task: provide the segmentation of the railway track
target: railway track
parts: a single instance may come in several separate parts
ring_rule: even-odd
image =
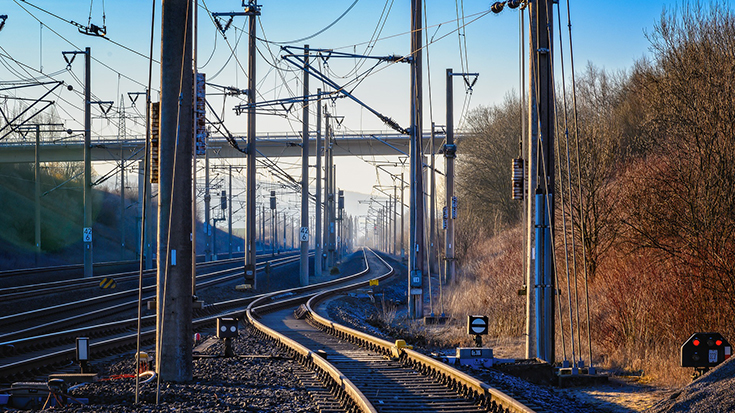
[[[75,278],[50,281],[35,282],[32,284],[26,283],[19,285],[3,287],[0,291],[0,302],[39,297],[51,294],[57,294],[67,291],[77,290],[81,288],[97,288],[104,278],[114,278],[116,284],[133,283],[137,286],[139,275],[139,269],[127,270],[114,273],[107,273],[83,279],[80,274]],[[63,274],[70,269],[78,271],[78,265],[50,267],[12,271],[12,278],[18,277],[15,282],[20,278],[29,279],[35,279],[42,275],[58,271]],[[198,262],[196,270],[242,265],[242,257],[206,262]],[[99,265],[110,265],[105,268],[127,268],[127,262],[100,263]],[[144,270],[144,279],[153,280],[156,273],[155,269]],[[270,254],[261,254],[255,258],[259,261],[277,259]],[[277,258],[296,255],[297,251],[281,254]],[[0,281],[5,276],[9,272],[0,272]]]
[[[137,308],[137,285],[138,275],[122,275],[118,278],[122,289],[127,284],[127,289],[112,293],[37,308],[0,317],[0,342],[66,329],[92,322],[111,321],[127,311],[131,312]],[[202,273],[197,276],[197,287],[198,291],[217,285],[239,279],[242,275],[242,260],[233,259],[223,263],[217,262],[198,264],[197,271]],[[43,289],[43,294],[30,297],[52,297],[56,294],[61,294],[71,288],[78,292],[70,297],[81,295],[80,290],[85,287],[84,280],[76,280],[74,286],[53,286]],[[151,272],[144,277],[144,300],[152,299],[155,295],[155,273]],[[268,260],[271,266],[277,266],[287,264],[299,259],[298,255],[292,254],[287,256]],[[94,280],[92,282],[92,291],[99,292]],[[262,270],[266,264],[262,261],[258,266],[258,270]],[[225,266],[223,270],[216,269]]]
[[[393,275],[393,268],[371,251],[372,270],[366,254],[366,270],[351,277],[350,284],[313,294],[281,298],[277,295],[270,295],[259,298],[250,304],[246,313],[248,321],[263,334],[294,353],[300,362],[316,372],[318,376],[339,400],[347,411],[378,412],[533,412],[525,404],[490,386],[452,367],[417,352],[338,324],[319,314],[324,308],[317,309],[318,304],[339,293],[359,287],[367,286],[370,278],[384,279]]]
[[[27,268],[0,271],[0,285],[3,289],[13,287],[26,285],[29,278],[37,279],[36,283],[50,283],[67,280],[83,278],[84,264],[69,264],[58,266]],[[101,278],[107,275],[111,275],[128,272],[137,272],[139,267],[139,260],[129,260],[127,261],[121,261],[99,262],[93,264],[93,272],[95,276]],[[197,255],[196,263],[205,263],[204,255]],[[243,259],[243,252],[233,253],[233,259],[237,258]],[[262,256],[266,255],[265,251]]]
[[[338,404],[347,412],[533,412],[526,405],[476,379],[427,356],[337,324],[321,315],[328,299],[337,294],[367,285],[370,279],[386,279],[393,274],[392,268],[374,253],[364,251],[365,270],[350,276],[312,285],[212,304],[194,313],[193,327],[195,332],[213,326],[218,317],[246,317],[251,326],[290,351],[305,367],[315,372],[315,379],[330,391],[313,396],[326,410]],[[94,358],[134,350],[136,338],[134,330],[137,321],[133,319],[18,340],[13,343],[0,343],[0,349],[13,345],[12,355],[3,355],[0,367],[0,382],[10,382],[55,371],[71,364],[75,356],[74,339],[82,333],[91,336],[90,355]],[[154,316],[144,317],[141,338],[144,345],[152,344],[155,339]],[[294,318],[294,310],[300,308],[301,319]],[[315,383],[304,383],[309,388],[316,388]]]
[[[41,375],[71,363],[75,358],[75,337],[86,336],[91,338],[90,355],[95,358],[130,350],[136,348],[137,319],[131,318],[105,323],[99,323],[76,328],[66,328],[62,329],[62,325],[70,324],[74,325],[88,323],[98,319],[98,312],[111,311],[109,307],[96,311],[92,311],[51,321],[39,327],[24,329],[0,336],[0,382],[10,382]],[[193,312],[193,329],[197,331],[213,325],[218,317],[240,315],[249,303],[261,295],[248,297],[209,304]],[[226,271],[230,273],[204,281],[198,277],[197,284],[199,288],[222,283],[242,276],[242,267]],[[155,337],[155,315],[149,315],[142,318],[142,343],[152,343]],[[271,267],[276,267],[289,264],[300,260],[297,254],[277,260],[271,260]],[[137,308],[137,299],[123,305],[131,309]],[[262,269],[266,263],[261,263],[257,269]],[[115,310],[122,306],[116,305]]]

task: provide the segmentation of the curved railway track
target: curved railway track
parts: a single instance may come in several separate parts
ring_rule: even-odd
[[[313,285],[212,304],[195,312],[193,324],[195,332],[212,326],[218,317],[246,317],[251,326],[290,351],[305,366],[314,371],[317,378],[332,393],[315,395],[315,399],[334,398],[323,402],[327,409],[336,399],[346,412],[533,412],[525,404],[490,386],[432,358],[406,348],[398,348],[391,343],[340,325],[321,315],[329,298],[346,291],[366,286],[370,279],[387,279],[393,274],[392,268],[375,253],[362,252],[366,269],[353,275]],[[135,319],[88,327],[1,343],[0,350],[14,345],[12,355],[5,355],[0,363],[0,382],[9,382],[43,374],[71,365],[75,355],[73,340],[82,333],[91,336],[90,353],[93,358],[136,349]],[[154,315],[143,318],[142,342],[147,345],[155,340]],[[294,309],[300,309],[301,318],[294,318]]]
[[[351,277],[351,283],[314,294],[278,300],[273,295],[261,297],[249,305],[246,313],[248,321],[263,334],[295,353],[298,360],[316,373],[348,411],[373,412],[534,412],[530,408],[499,390],[445,364],[417,352],[338,324],[318,314],[325,309],[316,310],[317,305],[332,296],[351,289],[367,286],[370,278],[384,279],[394,274],[391,266],[376,254],[371,253],[374,266],[383,266],[384,271],[371,270],[366,254],[366,270]]]

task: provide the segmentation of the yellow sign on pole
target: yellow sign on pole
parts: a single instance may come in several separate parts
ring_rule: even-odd
[[[372,286],[378,286],[379,284],[379,280],[375,279],[371,279],[369,282],[369,285]]]

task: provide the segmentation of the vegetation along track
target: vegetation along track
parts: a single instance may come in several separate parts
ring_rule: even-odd
[[[259,332],[294,352],[298,360],[316,373],[323,382],[341,402],[347,411],[370,412],[533,412],[529,408],[502,392],[462,372],[422,354],[338,324],[319,315],[314,308],[329,297],[351,289],[367,286],[370,279],[385,279],[393,275],[394,269],[371,250],[370,257],[365,253],[366,270],[350,277],[352,283],[303,297],[286,297],[282,294],[267,295],[254,301],[248,306],[247,319]]]

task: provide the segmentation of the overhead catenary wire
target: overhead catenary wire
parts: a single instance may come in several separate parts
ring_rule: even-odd
[[[274,42],[274,44],[286,44],[297,43],[311,39],[321,34],[331,28],[350,12],[354,6],[358,3],[359,0],[354,0],[352,4],[335,20],[324,28],[313,34],[299,39],[281,42]]]
[[[71,20],[68,20],[46,9],[40,7],[26,0],[19,0],[35,8],[40,11],[58,19],[64,22],[72,25],[79,28],[79,24]],[[97,36],[113,44],[126,50],[143,58],[148,59],[148,56],[131,48],[111,39],[105,35],[103,36]],[[27,12],[43,26],[49,27],[29,12],[26,9],[26,13]],[[87,27],[91,27],[91,7],[90,10],[90,19]],[[64,38],[54,31],[52,30],[58,36],[65,40]],[[159,62],[154,59],[154,62],[158,64]],[[104,11],[103,13],[103,22],[104,20]],[[18,0],[14,0],[17,4]],[[19,5],[21,8],[23,7]]]
[[[113,73],[120,74],[126,79],[142,87],[147,86],[126,75],[121,73],[95,57],[92,57],[92,60],[113,72]],[[47,25],[45,25],[48,29],[58,37],[73,47],[77,50],[84,50],[72,42]],[[41,20],[19,3],[19,0],[12,0],[34,19],[41,23]],[[24,0],[21,1],[38,9],[64,21],[66,20],[34,5]],[[129,51],[133,52],[145,58],[149,58],[146,56],[129,48]],[[127,48],[115,42],[107,40],[121,47]]]
[[[588,341],[588,359],[590,372],[594,372],[592,358],[592,346],[591,329],[590,312],[587,262],[586,245],[584,241],[585,231],[585,221],[581,214],[584,210],[584,206],[582,192],[582,185],[580,161],[581,161],[579,143],[579,130],[575,72],[572,32],[571,13],[569,0],[566,1],[567,11],[567,23],[569,39],[570,63],[572,86],[572,94],[574,126],[575,142],[576,140],[577,177],[580,218],[580,228],[582,240],[582,246],[585,293],[585,300]]]
[[[568,120],[568,110],[567,105],[566,82],[562,33],[560,28],[559,33],[559,42],[560,64],[562,80],[561,81],[563,97],[564,126],[564,130],[567,170],[567,178],[569,193],[569,210],[571,225],[572,263],[572,269],[574,281],[574,293],[577,330],[577,348],[581,350],[581,338],[579,298],[576,253],[576,237],[574,224],[574,212],[572,196],[571,163]],[[556,7],[559,27],[561,28],[561,18],[560,5]],[[565,243],[567,238],[566,223],[564,219],[565,229]],[[563,182],[563,175],[560,163],[559,171],[562,176],[561,182]],[[562,192],[562,207],[564,207],[565,198]],[[565,245],[565,257],[568,253]],[[564,211],[562,208],[562,215],[564,218]],[[570,312],[570,323],[572,321]],[[578,363],[575,358],[574,363]],[[571,301],[571,293],[569,298]],[[572,329],[572,336],[574,331]]]

